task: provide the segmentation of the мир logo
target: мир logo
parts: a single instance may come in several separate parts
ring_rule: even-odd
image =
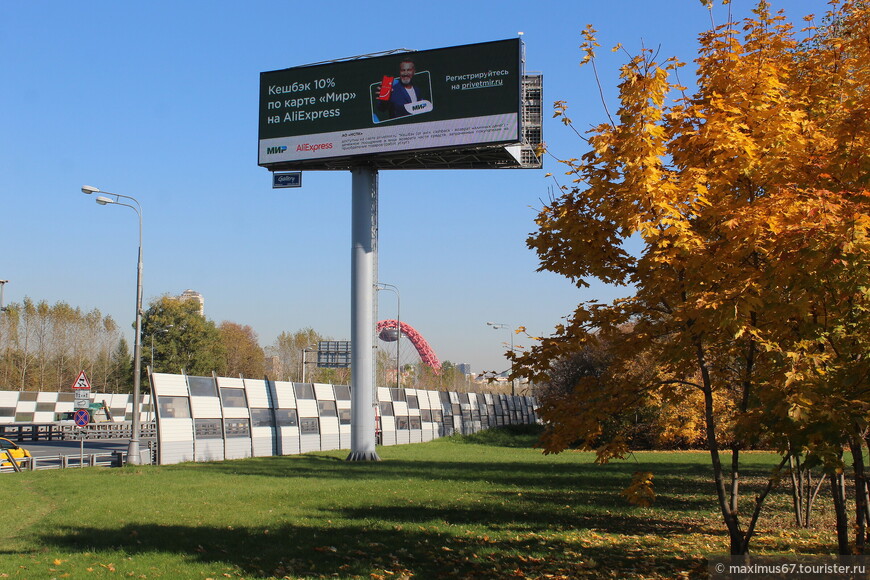
[[[267,154],[277,154],[285,152],[288,148],[285,146],[275,146],[271,147],[268,147],[266,151]]]

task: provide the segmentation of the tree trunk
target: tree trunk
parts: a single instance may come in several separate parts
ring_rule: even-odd
[[[799,457],[789,455],[790,471],[790,475],[792,483],[792,493],[793,509],[795,517],[795,522],[798,527],[804,527],[803,507],[804,503],[804,478]]]
[[[865,521],[870,527],[870,482],[867,481],[866,473],[865,472],[864,485],[864,513]],[[870,441],[865,433],[865,436],[861,438],[866,445],[867,445],[870,450]],[[870,540],[870,530],[867,530],[868,538]]]
[[[731,478],[730,499],[729,508],[731,512],[736,514],[739,508],[738,503],[739,493],[740,477],[739,460],[740,448],[739,444],[735,442],[731,447],[732,454],[731,469]]]
[[[697,344],[697,356],[702,377],[703,390],[705,405],[705,427],[707,443],[710,453],[718,502],[729,536],[731,555],[738,555],[745,554],[748,549],[744,534],[740,528],[737,510],[731,507],[737,505],[738,501],[736,485],[732,490],[730,497],[727,491],[723,471],[718,445],[713,404],[712,384],[706,363],[703,346]]]
[[[740,527],[737,512],[731,510],[731,503],[727,494],[720,456],[714,439],[713,442],[708,444],[710,450],[718,501],[729,536],[730,552],[733,555],[740,555],[745,553],[748,548],[744,542],[744,535]],[[737,498],[732,498],[735,502]]]
[[[809,528],[811,519],[811,511],[815,500],[826,478],[826,474],[822,473],[816,486],[811,493],[809,493],[812,488],[812,472],[810,469],[806,469],[806,489],[807,491],[805,517],[805,526],[803,527]]]
[[[748,527],[744,535],[742,550],[741,554],[748,553],[749,542],[754,534],[755,527],[759,518],[765,499],[773,488],[776,483],[779,479],[778,475],[789,460],[789,456],[783,458],[771,477],[768,478],[767,484],[763,492],[756,497],[756,503],[754,511],[750,519]]]
[[[855,545],[857,554],[864,554],[866,550],[867,539],[868,509],[868,494],[867,483],[863,458],[863,438],[856,436],[850,439],[850,447],[853,457],[853,466],[855,477],[855,501],[856,535]]]
[[[849,541],[849,529],[846,508],[845,496],[843,488],[843,474],[831,473],[830,475],[832,495],[834,502],[838,547],[838,553],[841,555],[851,555],[851,551]]]
[[[756,344],[754,340],[749,340],[745,358],[745,374],[742,383],[742,394],[740,406],[740,411],[745,414],[748,411],[750,396],[752,389],[753,372],[756,352]],[[740,442],[734,441],[731,448],[732,449],[731,500],[730,509],[735,515],[738,511],[739,485],[740,481],[739,458],[739,454],[741,446]],[[757,326],[757,313],[753,311],[750,314],[751,323],[753,327]],[[758,258],[757,253],[753,253],[753,261],[757,267]]]

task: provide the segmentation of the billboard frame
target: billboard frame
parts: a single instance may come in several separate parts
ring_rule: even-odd
[[[352,341],[319,341],[318,345],[316,366],[319,368],[346,368],[351,366]]]
[[[521,37],[516,38],[419,51],[400,49],[327,61],[261,73],[260,86],[260,123],[258,164],[270,171],[328,170],[347,170],[362,166],[378,169],[449,169],[540,168],[542,164],[534,149],[540,144],[527,142],[525,98],[527,76],[524,70],[524,45]],[[437,58],[452,51],[484,51],[495,52],[502,59],[499,64],[512,59],[514,49],[516,53],[516,64],[502,70],[489,71],[493,75],[505,74],[504,84],[500,79],[480,81],[486,91],[496,90],[502,109],[510,103],[510,113],[493,115],[493,125],[506,118],[502,133],[481,124],[480,133],[475,133],[471,142],[415,146],[411,149],[366,151],[359,153],[351,153],[338,146],[325,157],[287,158],[291,153],[270,156],[282,159],[275,161],[267,160],[264,148],[274,152],[282,139],[316,138],[321,135],[350,134],[378,130],[383,134],[389,134],[390,129],[425,127],[426,115],[421,115],[393,124],[393,119],[375,120],[373,103],[367,127],[328,132],[313,128],[309,134],[292,126],[289,135],[282,135],[279,128],[264,129],[267,116],[266,89],[271,89],[270,81],[300,79],[297,85],[309,88],[296,93],[302,100],[317,98],[317,87],[324,86],[323,78],[332,82],[324,91],[336,91],[346,87],[339,76],[330,74],[333,65],[343,65],[339,72],[356,71],[357,63],[366,63],[366,69],[360,69],[371,79],[373,69],[381,70],[409,56],[422,60],[428,56],[438,64]],[[468,115],[436,119],[439,124],[469,122],[485,116]],[[362,96],[351,92],[358,100],[354,105],[359,111],[371,96],[371,91]],[[417,76],[427,74],[431,86],[433,72],[426,70],[418,72]],[[442,92],[449,76],[445,74],[439,80]],[[362,85],[362,80],[354,77],[352,87]],[[476,97],[485,91],[466,91]],[[435,108],[445,100],[442,96],[440,102],[432,98]],[[515,101],[508,98],[515,87]],[[329,120],[331,129],[340,121]],[[361,124],[358,114],[352,122]],[[494,137],[487,141],[487,131]],[[313,83],[305,80],[317,77]],[[328,92],[320,97],[332,97]],[[537,128],[543,122],[539,118]]]

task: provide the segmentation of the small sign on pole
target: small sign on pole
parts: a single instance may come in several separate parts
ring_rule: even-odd
[[[89,408],[91,387],[85,372],[82,370],[72,386],[74,393],[74,408],[80,410]]]
[[[290,172],[288,173],[273,173],[273,188],[297,188],[302,186],[302,172]]]
[[[75,382],[72,387],[74,389],[86,389],[90,390],[91,386],[84,370],[82,370],[78,376]]]
[[[88,409],[78,409],[74,414],[74,421],[77,427],[84,427],[88,425],[90,421],[90,415]]]
[[[74,409],[89,409],[90,400],[89,396],[90,390],[78,390],[74,392]]]

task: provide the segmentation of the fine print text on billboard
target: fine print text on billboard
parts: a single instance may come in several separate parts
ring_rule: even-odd
[[[261,73],[259,124],[259,164],[264,166],[342,157],[367,156],[445,148],[462,149],[475,146],[518,142],[520,138],[520,39],[511,39],[486,43],[344,61]]]

